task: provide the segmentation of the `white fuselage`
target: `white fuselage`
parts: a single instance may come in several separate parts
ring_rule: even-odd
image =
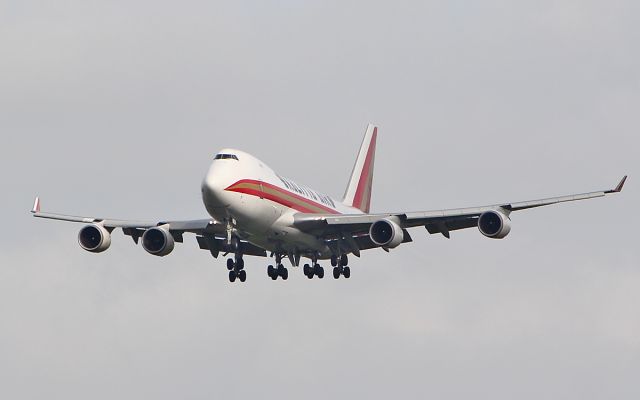
[[[328,258],[332,253],[324,241],[301,231],[294,226],[294,214],[299,213],[326,214],[362,214],[360,210],[345,205],[339,201],[280,176],[265,164],[249,154],[235,149],[222,149],[212,163],[202,183],[203,201],[208,213],[218,221],[232,224],[235,235],[269,251],[287,253],[297,252],[303,255],[313,254],[320,258]]]

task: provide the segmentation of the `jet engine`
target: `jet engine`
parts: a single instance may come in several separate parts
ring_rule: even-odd
[[[169,231],[160,227],[154,227],[146,230],[142,236],[142,246],[150,254],[158,256],[165,256],[172,252],[174,248],[175,242],[173,237]]]
[[[99,253],[108,249],[111,243],[111,236],[109,231],[101,225],[96,224],[85,225],[79,232],[78,239],[79,244],[84,250],[95,253]]]
[[[372,241],[377,245],[386,248],[395,248],[403,242],[404,238],[404,234],[402,228],[394,221],[390,219],[382,219],[373,223],[370,228],[369,234]]]
[[[480,231],[484,236],[495,239],[501,239],[507,236],[511,229],[511,221],[509,216],[499,211],[486,211],[479,216],[478,223],[478,227]]]

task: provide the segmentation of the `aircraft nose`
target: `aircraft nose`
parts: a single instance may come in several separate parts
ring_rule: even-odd
[[[226,186],[224,182],[220,178],[219,174],[216,174],[211,167],[203,180],[201,188],[204,203],[207,208],[212,207],[218,208],[219,207],[225,207],[229,205],[225,190]]]

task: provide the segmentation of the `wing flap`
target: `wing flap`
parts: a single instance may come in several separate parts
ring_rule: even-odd
[[[449,232],[452,231],[474,227],[476,227],[478,222],[478,217],[468,217],[466,218],[462,218],[446,220],[435,222],[425,224],[425,227],[430,234],[436,234],[440,233],[449,239]]]
[[[196,236],[200,249],[209,250],[216,259],[219,252],[224,252],[233,253],[233,251],[227,251],[225,244],[226,244],[226,239],[210,235],[203,236]],[[242,239],[241,243],[242,249],[242,254],[247,255],[264,257],[268,256],[266,250]]]

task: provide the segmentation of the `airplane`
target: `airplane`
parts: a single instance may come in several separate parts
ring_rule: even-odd
[[[288,280],[288,270],[281,262],[287,257],[292,267],[299,267],[302,258],[309,259],[302,269],[308,279],[324,277],[324,270],[318,260],[330,260],[334,278],[350,278],[349,255],[360,257],[363,250],[378,248],[388,251],[412,240],[408,228],[423,227],[431,234],[441,234],[449,240],[451,231],[475,227],[487,238],[504,239],[511,230],[511,212],[565,202],[590,199],[621,192],[627,178],[626,174],[614,189],[521,202],[510,202],[478,207],[412,212],[370,213],[370,208],[378,127],[369,123],[367,128],[345,192],[341,201],[278,174],[259,159],[243,151],[227,148],[220,150],[214,157],[201,185],[202,199],[209,218],[194,220],[163,220],[146,222],[45,213],[41,211],[40,198],[36,197],[32,211],[34,217],[73,222],[85,223],[78,233],[79,246],[88,252],[99,253],[109,249],[111,242],[111,233],[118,228],[150,254],[160,257],[170,255],[176,242],[181,243],[185,233],[195,234],[200,249],[208,250],[215,259],[222,253],[227,259],[228,278],[230,282],[245,282],[244,256],[273,257],[275,262],[267,266],[267,275],[273,280]]]

